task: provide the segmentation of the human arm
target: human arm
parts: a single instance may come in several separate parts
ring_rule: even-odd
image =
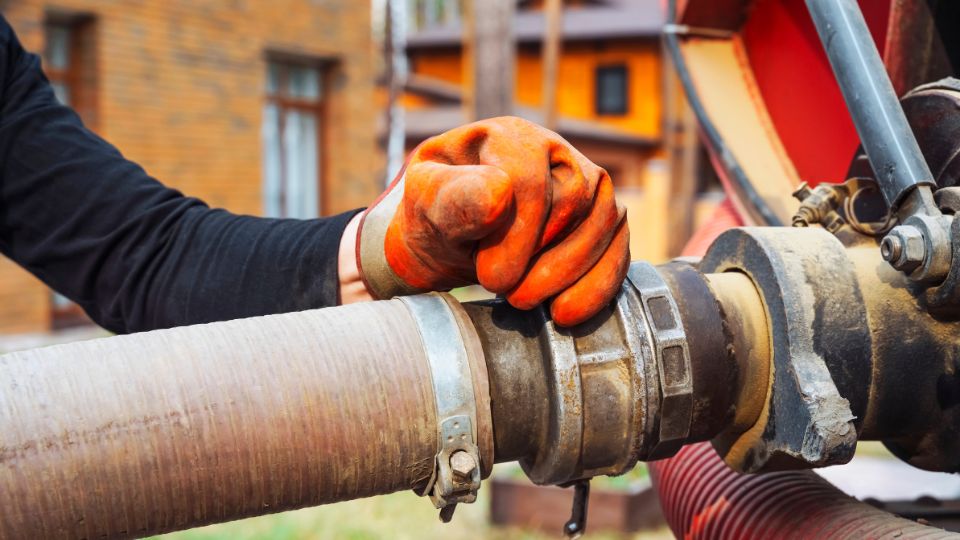
[[[216,209],[162,185],[83,125],[76,113],[57,102],[35,56],[24,51],[6,20],[0,17],[0,251],[81,306],[100,326],[122,333],[335,305],[339,302],[338,254],[344,230],[356,211],[318,220],[281,220],[239,215]]]

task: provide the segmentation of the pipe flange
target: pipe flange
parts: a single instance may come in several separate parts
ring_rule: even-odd
[[[620,475],[633,468],[647,446],[651,444],[651,438],[644,428],[655,424],[661,405],[655,354],[656,346],[649,331],[645,330],[642,300],[630,284],[625,281],[616,301],[586,323],[571,330],[577,355],[581,380],[583,409],[578,478],[588,478],[601,475]]]
[[[690,353],[686,334],[681,321],[681,314],[669,288],[655,267],[645,262],[633,262],[628,272],[627,279],[639,295],[646,321],[645,327],[653,344],[654,364],[658,367],[655,379],[659,382],[660,404],[660,419],[655,442],[644,459],[648,460],[663,459],[677,452],[689,436],[693,409],[693,390]]]
[[[521,460],[522,467],[533,482],[543,485],[559,485],[594,476],[623,474],[633,468],[644,449],[655,443],[643,428],[655,425],[660,405],[655,342],[646,327],[642,300],[632,285],[624,283],[616,301],[585,323],[569,329],[555,327],[545,307],[537,308],[537,340],[546,385],[547,419],[536,453]]]
[[[700,269],[703,273],[740,272],[751,278],[760,293],[770,326],[773,364],[766,403],[755,425],[743,433],[724,433],[712,442],[731,468],[746,472],[817,467],[843,463],[852,458],[857,438],[856,422],[862,421],[867,401],[871,369],[870,333],[865,323],[867,316],[853,265],[846,256],[843,245],[831,234],[820,228],[747,228],[728,230],[714,242],[701,262]],[[858,381],[839,389],[835,381]]]
[[[475,374],[482,359],[475,358],[479,346],[471,347],[470,338],[477,340],[476,336],[465,335],[465,313],[460,318],[453,308],[458,304],[449,295],[435,293],[400,298],[417,324],[429,365],[436,409],[438,446],[432,477],[418,494],[422,496],[429,496],[435,507],[441,510],[441,518],[447,522],[456,504],[475,502],[484,469],[480,443],[492,440],[492,433],[483,425],[490,426],[489,418],[484,418],[483,411],[478,405],[483,389],[478,392]]]

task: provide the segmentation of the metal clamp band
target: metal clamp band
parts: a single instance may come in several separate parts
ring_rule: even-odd
[[[429,294],[401,298],[417,323],[429,364],[434,393],[438,425],[438,447],[433,475],[420,496],[429,495],[435,507],[441,509],[441,518],[448,521],[454,507],[457,503],[474,503],[480,485],[481,475],[476,398],[467,350],[461,339],[454,339],[461,334],[455,316],[442,294]]]
[[[659,428],[659,440],[645,459],[651,460],[668,457],[678,451],[689,434],[693,408],[691,365],[689,347],[678,307],[667,285],[654,267],[648,264],[634,262],[628,272],[628,279],[639,294],[654,344],[661,394],[661,416]]]

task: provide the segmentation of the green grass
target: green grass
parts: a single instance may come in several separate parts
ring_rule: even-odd
[[[593,478],[590,489],[626,492],[633,491],[650,485],[648,469],[645,463],[640,463],[627,473],[619,476],[601,476]],[[492,472],[494,476],[516,480],[525,480],[526,476],[518,462],[497,464]]]
[[[857,443],[856,454],[858,456],[868,456],[878,458],[898,459],[884,446],[882,442],[876,441],[860,441]]]
[[[387,539],[460,540],[488,539],[495,540],[543,540],[561,537],[560,530],[553,534],[515,528],[496,527],[489,524],[489,492],[481,489],[478,502],[468,505],[459,505],[451,523],[442,524],[428,499],[418,497],[410,491],[390,495],[259,517],[154,537],[161,540],[237,540],[260,539],[287,540],[318,539],[373,540]],[[664,540],[673,536],[666,530],[644,532],[633,536],[607,532],[588,532],[585,540],[609,540],[629,538]],[[643,471],[624,475],[618,483],[645,477],[645,467],[637,467]],[[512,476],[511,469],[497,472]]]

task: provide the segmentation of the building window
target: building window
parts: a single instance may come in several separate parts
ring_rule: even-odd
[[[76,111],[88,128],[95,129],[97,121],[97,97],[95,31],[95,18],[86,14],[48,13],[44,23],[45,37],[45,47],[42,66],[58,100]],[[79,306],[62,295],[51,292],[51,325],[54,330],[92,323]]]
[[[269,61],[267,66],[266,99],[263,120],[263,181],[265,214],[272,217],[312,218],[318,216],[322,208],[321,193],[321,155],[324,91],[324,70],[318,63]]]
[[[596,69],[596,95],[595,99],[596,113],[600,115],[625,115],[628,110],[628,71],[626,65],[614,65],[612,66],[601,66]]]
[[[95,18],[85,14],[68,14],[56,13],[47,15],[44,26],[45,30],[44,70],[57,98],[64,104],[74,109],[81,117],[87,127],[95,129],[97,118],[97,96],[95,32]]]
[[[409,30],[413,32],[424,29],[455,24],[460,21],[463,10],[463,0],[407,0],[407,13],[409,21]]]

